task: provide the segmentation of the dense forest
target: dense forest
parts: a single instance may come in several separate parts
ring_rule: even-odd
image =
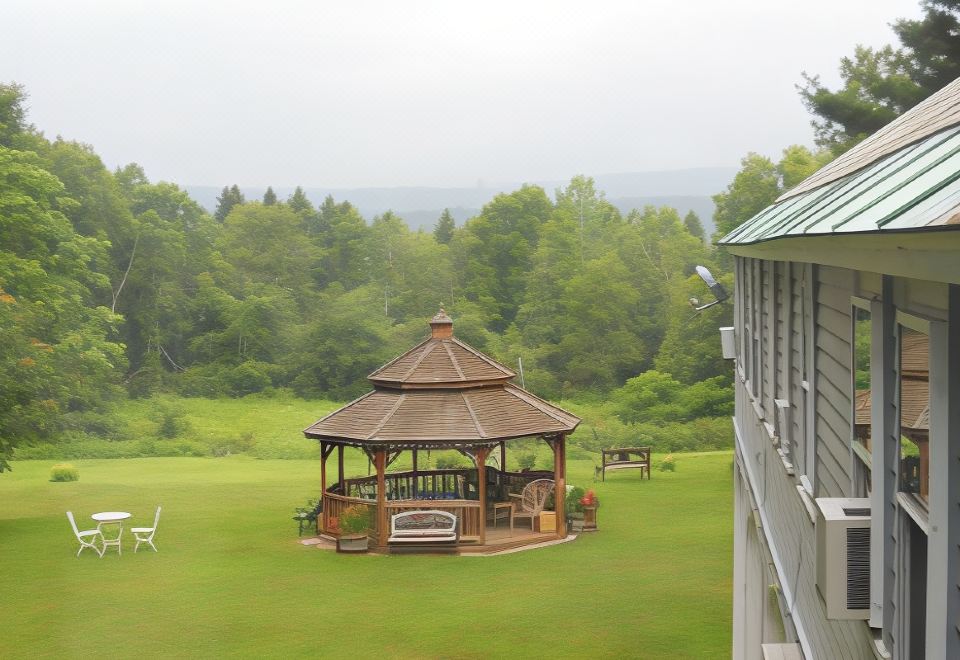
[[[135,163],[109,172],[91,146],[45,135],[27,122],[25,89],[14,83],[0,86],[0,471],[16,446],[93,436],[108,440],[129,435],[110,412],[118,400],[170,393],[187,397],[237,397],[259,393],[347,400],[367,390],[366,374],[425,336],[427,319],[444,303],[459,338],[512,367],[523,361],[525,386],[540,396],[572,402],[586,419],[576,438],[587,447],[621,441],[665,443],[669,449],[729,443],[726,419],[732,409],[731,371],[721,358],[717,327],[731,323],[729,304],[694,313],[688,299],[708,294],[693,267],[704,264],[730,289],[729,257],[709,245],[699,218],[664,207],[619,212],[587,176],[577,176],[556,192],[529,185],[497,196],[460,227],[444,212],[432,232],[412,230],[390,211],[367,220],[346,200],[310,201],[299,188],[283,201],[270,188],[262,199],[247,200],[236,186],[224,187],[212,216],[173,183],[151,181]],[[778,162],[750,153],[727,190],[715,196],[717,233],[722,236],[873,129],[858,119],[876,115],[878,106],[896,116],[954,77],[958,2],[924,2],[924,19],[895,23],[903,49],[862,50],[840,64],[845,88],[830,92],[812,75],[800,95],[813,113],[822,151],[789,146]]]

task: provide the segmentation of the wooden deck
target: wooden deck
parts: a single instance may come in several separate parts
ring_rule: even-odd
[[[458,545],[442,544],[394,544],[384,548],[371,548],[371,552],[386,554],[457,554],[462,555],[491,554],[557,540],[557,535],[553,533],[532,532],[528,529],[520,528],[515,528],[511,534],[510,528],[502,524],[497,528],[488,525],[486,529],[486,542],[482,545],[476,542],[462,542]]]
[[[463,544],[457,547],[458,554],[487,554],[520,547],[556,540],[558,536],[554,533],[538,533],[522,527],[515,527],[512,533],[508,526],[502,524],[496,528],[488,525],[486,529],[486,541],[484,545],[476,544]]]

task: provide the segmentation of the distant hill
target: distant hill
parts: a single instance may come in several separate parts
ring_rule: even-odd
[[[339,201],[348,200],[368,219],[390,210],[403,217],[411,228],[432,228],[444,208],[448,208],[459,224],[479,213],[481,208],[497,194],[516,190],[521,182],[464,188],[405,187],[337,189],[305,186],[306,195],[317,205],[329,194]],[[738,170],[733,166],[665,171],[610,174],[594,176],[597,189],[605,192],[608,200],[623,212],[648,205],[676,207],[682,216],[692,209],[701,219],[709,235],[713,230],[712,217],[714,206],[710,196],[724,190]],[[185,190],[198,202],[212,213],[222,187],[186,185]],[[555,190],[566,185],[568,181],[535,181],[536,185],[544,187],[551,196]],[[247,199],[260,199],[266,187],[248,187],[242,189]],[[293,193],[293,187],[275,186],[274,190],[281,200]]]

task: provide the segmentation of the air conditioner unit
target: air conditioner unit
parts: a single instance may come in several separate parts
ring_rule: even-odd
[[[816,583],[817,589],[826,606],[827,619],[868,619],[870,615],[870,504],[869,498],[817,498],[816,543]]]
[[[736,346],[735,331],[734,327],[719,327],[721,338],[722,357],[725,359],[736,359]]]

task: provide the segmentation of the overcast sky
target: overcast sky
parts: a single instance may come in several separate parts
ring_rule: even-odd
[[[918,0],[643,0],[608,2],[439,1],[180,2],[3,0],[0,10],[0,81],[22,83],[29,93],[30,120],[48,135],[91,143],[109,167],[138,161],[151,179],[186,184],[354,187],[373,186],[470,186],[508,181],[566,179],[573,175],[735,165],[748,150],[775,156],[788,143],[813,143],[809,120],[794,87],[805,70],[835,84],[838,61],[858,43],[876,46],[896,41],[887,24],[899,17],[919,16]]]

